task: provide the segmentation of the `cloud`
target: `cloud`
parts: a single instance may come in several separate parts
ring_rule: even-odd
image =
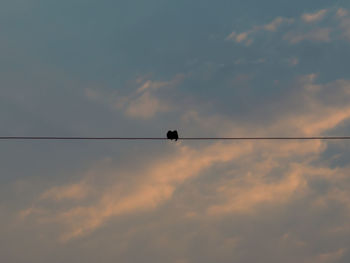
[[[348,96],[348,91],[350,88],[350,82],[347,80],[339,80],[323,85],[315,83],[318,75],[312,74],[301,77],[296,82],[304,88],[300,91],[303,95],[298,98],[299,102],[303,107],[304,113],[296,116],[292,114],[289,117],[285,116],[284,120],[281,120],[274,129],[289,129],[286,127],[289,127],[291,133],[309,136],[313,134],[321,134],[332,127],[335,127],[342,123],[350,117],[350,107],[346,104],[346,99]]]
[[[45,200],[45,199],[49,199],[57,201],[68,200],[81,200],[85,198],[92,190],[91,185],[87,185],[86,183],[82,182],[78,183],[80,184],[72,184],[67,186],[59,187],[54,187],[46,191],[41,195],[40,199]]]
[[[202,171],[219,162],[226,162],[246,151],[247,152],[251,151],[251,145],[245,146],[246,150],[244,148],[231,145],[224,147],[220,144],[215,144],[199,151],[194,150],[187,147],[179,145],[178,151],[175,156],[170,156],[160,162],[156,162],[148,168],[144,169],[139,183],[118,181],[115,185],[106,186],[101,195],[89,206],[76,206],[52,215],[48,212],[46,220],[54,222],[56,221],[67,225],[69,231],[63,234],[60,238],[64,241],[86,234],[99,227],[107,220],[113,216],[123,215],[142,211],[153,210],[172,196],[177,185],[182,183],[188,179],[197,176]],[[76,188],[84,188],[86,182],[84,181],[61,187],[55,187],[46,191],[42,196],[46,198],[51,197],[53,201],[61,201],[63,195],[66,197],[67,189]],[[20,214],[28,216],[37,210],[31,209]],[[102,180],[111,175],[95,174]],[[78,197],[75,195],[70,193],[69,197]],[[131,174],[124,177],[133,177]],[[129,190],[124,192],[123,188]],[[113,170],[108,173],[113,174]]]
[[[142,77],[140,77],[135,81],[140,86],[133,92],[128,95],[121,95],[117,92],[106,92],[90,89],[86,89],[85,92],[87,98],[94,101],[98,101],[108,105],[115,110],[121,110],[128,117],[139,119],[149,119],[154,117],[158,114],[170,111],[172,108],[170,101],[162,99],[158,96],[159,92],[176,86],[183,80],[184,76],[185,75],[179,74],[169,81],[158,81],[146,80]]]
[[[338,250],[326,253],[321,253],[321,254],[317,256],[317,262],[334,262],[338,261],[343,258],[344,255],[347,249],[343,248],[339,249]]]
[[[243,43],[247,46],[249,46],[252,42],[253,40],[250,38],[248,38],[253,31],[249,31],[240,33],[233,32],[226,37],[226,40],[232,40],[237,43]]]
[[[343,9],[339,9],[337,12],[337,14],[339,22],[339,26],[340,30],[342,33],[342,38],[347,39],[349,42],[350,40],[350,17],[349,19],[347,10]]]
[[[264,203],[282,204],[290,200],[291,197],[296,194],[300,194],[307,183],[303,177],[303,172],[289,171],[290,175],[280,182],[269,184],[265,182],[258,177],[258,179],[252,178],[245,187],[241,184],[233,181],[230,185],[227,183],[219,189],[220,194],[223,195],[223,199],[228,203],[223,203],[219,205],[215,205],[208,208],[208,213],[211,215],[215,215],[227,213],[253,212],[256,207]]]
[[[198,201],[198,207],[192,206],[190,202],[176,204],[183,206],[190,218],[198,220],[202,216],[213,218],[224,218],[229,214],[241,215],[258,214],[260,207],[282,207],[294,202],[301,198],[307,198],[311,193],[310,181],[322,178],[334,187],[345,178],[342,174],[346,174],[349,168],[340,169],[332,169],[317,161],[327,148],[327,143],[319,141],[288,141],[281,144],[273,142],[238,142],[212,143],[195,146],[182,143],[171,144],[174,150],[166,155],[160,153],[151,163],[138,168],[121,171],[110,162],[103,165],[103,169],[98,168],[81,175],[82,180],[61,186],[54,186],[44,191],[33,205],[19,212],[22,222],[32,218],[40,225],[58,224],[64,227],[59,233],[59,241],[66,242],[89,235],[117,218],[129,217],[133,218],[146,213],[153,213],[181,197],[181,193],[190,184],[195,187],[206,189],[206,193],[198,193],[192,197]],[[259,128],[250,124],[236,123],[224,116],[206,116],[199,113],[184,112],[184,121],[189,121],[200,128],[218,130],[223,134],[282,134],[317,135],[331,130],[350,118],[350,109],[348,105],[350,82],[343,80],[322,84],[316,84],[317,75],[312,74],[298,78],[295,86],[301,86],[294,95],[286,99],[299,105],[299,110],[292,113],[280,111],[274,124]],[[337,202],[348,202],[348,196],[344,191],[342,195],[329,195],[325,200],[337,200]],[[219,174],[210,174],[214,181],[206,181],[213,168],[221,170]],[[147,85],[138,91],[142,94],[151,87]],[[191,191],[182,194],[191,196]]]
[[[293,67],[299,64],[299,58],[295,57],[290,57],[292,58],[287,59],[287,63],[291,66]]]
[[[2,183],[0,209],[0,239],[2,260],[6,262],[68,262],[80,260],[85,262],[110,261],[117,259],[122,262],[257,262],[316,262],[349,261],[350,211],[349,149],[347,141],[317,141],[223,141],[186,141],[157,143],[77,144],[69,165],[62,166],[62,158],[56,159],[58,167],[46,166],[50,161],[35,162],[26,160],[21,171],[31,186],[18,192]],[[246,31],[232,34],[230,40],[246,46],[254,40],[256,44],[247,52],[233,52],[233,47],[202,56],[195,51],[196,62],[187,67],[192,70],[215,54],[215,61],[206,64],[205,81],[199,81],[193,70],[177,90],[181,79],[143,75],[128,83],[123,89],[90,88],[85,90],[89,106],[94,103],[108,119],[119,113],[126,117],[118,125],[128,123],[132,119],[150,120],[137,123],[139,132],[151,124],[154,131],[165,129],[170,124],[187,135],[212,136],[303,136],[347,134],[350,118],[350,84],[339,63],[330,63],[327,56],[328,64],[308,59],[309,52],[324,52],[323,46],[332,53],[333,44],[346,29],[346,15],[335,17],[335,13],[321,24],[295,19],[288,21],[281,16]],[[314,45],[320,38],[307,38],[309,32],[317,31],[320,26],[331,29],[327,45]],[[13,170],[22,151],[11,152],[13,145],[4,146],[4,155],[15,159],[14,163],[4,161],[4,165]],[[293,36],[302,35],[299,46],[291,46],[282,38],[287,32]],[[48,146],[44,152],[51,160],[59,146]],[[42,173],[36,180],[26,171],[33,166]],[[34,148],[30,144],[30,152],[44,146],[40,144]],[[164,68],[169,76],[174,76],[168,68]],[[92,122],[99,121],[96,116],[91,116]],[[112,132],[107,124],[106,133]],[[92,133],[90,124],[86,132]],[[86,161],[86,154],[93,156]],[[259,40],[264,44],[258,48]]]
[[[281,17],[277,17],[272,21],[268,24],[255,26],[251,29],[245,32],[237,33],[234,31],[227,36],[225,40],[231,40],[237,43],[243,43],[247,46],[249,46],[253,41],[253,35],[261,31],[268,31],[273,32],[277,31],[279,27],[280,27],[284,24],[290,24],[294,23],[294,19]]]
[[[317,22],[318,21],[322,20],[328,11],[327,9],[323,9],[313,13],[307,13],[303,14],[301,18],[304,22],[309,23]]]
[[[134,100],[130,101],[128,105],[125,110],[127,115],[128,116],[136,118],[148,119],[154,117],[157,113],[166,112],[171,109],[170,108],[165,102],[162,102],[157,98],[150,93],[146,92]]]
[[[278,17],[271,22],[270,23],[263,26],[261,27],[264,29],[268,31],[272,31],[273,32],[277,31],[277,30],[281,25],[285,23],[286,24],[292,24],[294,21],[294,19],[281,17]]]
[[[235,41],[239,43],[247,39],[249,33],[247,32],[242,32],[244,33],[237,34],[235,38],[237,40]]]
[[[339,18],[343,17],[348,15],[348,11],[347,10],[343,8],[339,8],[336,13],[336,16]]]
[[[234,31],[227,36],[226,39],[247,46],[248,46],[254,42],[261,32],[267,32],[274,33],[274,36],[289,42],[291,44],[298,44],[305,41],[313,42],[328,43],[336,40],[342,37],[348,40],[350,39],[349,27],[350,21],[347,10],[343,8],[339,8],[337,9],[322,9],[312,13],[304,13],[299,19],[295,18],[277,17],[269,23],[261,25],[256,25],[247,31],[239,32]],[[315,22],[320,22],[325,18],[326,14],[333,12],[333,16],[322,28]],[[284,26],[286,27],[282,36],[280,30]]]
[[[289,32],[285,34],[283,38],[287,41],[292,44],[297,44],[303,41],[322,42],[329,42],[331,41],[330,34],[333,30],[330,28],[317,28],[305,33],[297,32]]]

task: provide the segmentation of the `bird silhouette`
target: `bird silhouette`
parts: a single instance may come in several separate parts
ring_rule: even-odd
[[[167,133],[167,139],[172,140],[173,140],[177,141],[179,138],[177,130],[171,131],[169,130]]]

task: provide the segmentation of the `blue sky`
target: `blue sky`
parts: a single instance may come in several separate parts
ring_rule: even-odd
[[[5,136],[165,136],[167,129],[178,129],[180,136],[283,136],[349,135],[350,130],[350,82],[348,70],[350,65],[350,5],[345,1],[256,1],[103,1],[3,0],[0,4],[0,135]],[[0,260],[6,262],[149,262],[290,262],[349,262],[350,217],[349,142],[166,142],[1,142],[0,195]]]

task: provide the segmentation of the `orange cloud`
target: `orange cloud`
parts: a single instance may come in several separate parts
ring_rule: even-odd
[[[184,78],[184,74],[179,74],[169,81],[157,81],[147,80],[141,77],[136,80],[136,84],[141,86],[128,95],[122,95],[116,92],[103,93],[96,90],[90,89],[85,89],[86,97],[91,100],[97,101],[110,106],[114,110],[121,110],[128,116],[132,118],[149,119],[155,116],[156,114],[170,111],[172,108],[170,101],[165,101],[158,96],[157,94],[160,90],[173,87],[179,84]]]
[[[331,180],[336,171],[322,166],[315,166],[311,164],[326,148],[327,143],[319,141],[290,141],[281,143],[271,142],[246,142],[205,143],[196,145],[186,145],[182,142],[172,145],[174,152],[164,156],[159,156],[145,167],[123,171],[108,163],[101,168],[82,176],[81,181],[70,184],[50,188],[42,193],[38,201],[29,209],[24,209],[21,213],[23,220],[31,216],[39,222],[60,224],[65,228],[60,234],[60,240],[64,242],[89,234],[116,217],[154,211],[173,198],[177,190],[191,181],[197,179],[214,167],[223,169],[222,174],[230,177],[218,177],[210,189],[210,202],[204,204],[199,208],[190,208],[188,213],[192,218],[199,214],[218,217],[223,216],[228,213],[252,213],[260,205],[278,205],[285,204],[307,193],[309,189],[307,182],[313,177]],[[302,106],[297,112],[281,114],[275,123],[260,128],[250,123],[236,123],[224,116],[204,116],[198,112],[193,111],[184,113],[183,122],[191,122],[197,126],[222,135],[233,134],[256,134],[263,135],[276,133],[287,135],[290,131],[297,132],[301,135],[316,135],[331,130],[350,117],[350,109],[346,103],[330,103],[322,99],[329,89],[343,97],[350,96],[347,91],[348,83],[344,80],[323,85],[315,84],[316,75],[304,76],[297,84],[303,86],[293,98]],[[270,180],[276,168],[279,172],[279,179]],[[65,202],[62,206],[55,205],[65,200],[72,200],[76,202]],[[144,87],[140,92],[146,91],[150,87]],[[94,178],[98,178],[98,188]],[[339,180],[339,176],[334,176],[335,180]],[[46,200],[53,202],[47,205]]]
[[[306,13],[302,15],[302,19],[303,21],[308,23],[315,22],[322,20],[326,14],[328,10],[327,9],[323,9],[313,13]]]

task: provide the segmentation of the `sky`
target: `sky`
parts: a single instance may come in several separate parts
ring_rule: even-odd
[[[148,0],[1,0],[0,8],[0,136],[86,136],[165,137],[167,131],[177,129],[181,137],[238,136],[348,136],[350,132],[350,2],[343,0],[246,0],[188,1]],[[74,141],[64,142],[0,141],[0,261],[9,263],[74,262],[167,262],[174,263],[249,262],[274,263],[350,262],[350,141],[183,141]]]

